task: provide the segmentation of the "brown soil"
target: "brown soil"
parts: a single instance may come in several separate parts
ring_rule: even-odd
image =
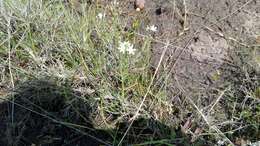
[[[220,1],[216,0],[152,0],[146,1],[145,8],[142,12],[134,12],[134,0],[129,1],[131,2],[122,2],[122,6],[130,17],[129,20],[130,22],[136,19],[140,19],[142,26],[138,34],[152,35],[154,39],[152,48],[153,54],[153,66],[156,67],[164,49],[166,42],[169,42],[168,49],[166,53],[164,65],[164,70],[172,72],[173,81],[172,90],[184,90],[184,92],[193,94],[207,93],[210,89],[214,89],[222,84],[225,77],[225,72],[234,67],[232,64],[230,52],[238,47],[248,47],[252,46],[259,47],[257,42],[260,31],[260,1],[256,0],[224,0]],[[158,31],[153,33],[145,31],[145,28],[150,25],[154,25],[158,27]],[[223,67],[224,64],[228,66]]]

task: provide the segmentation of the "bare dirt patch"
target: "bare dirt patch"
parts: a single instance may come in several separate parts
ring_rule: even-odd
[[[206,91],[210,88],[214,88],[218,86],[216,83],[223,82],[222,74],[226,71],[222,68],[223,63],[228,64],[230,63],[230,52],[234,47],[238,45],[246,47],[253,46],[257,46],[257,38],[260,31],[259,24],[260,2],[256,0],[243,1],[239,0],[232,1],[230,0],[219,1],[213,0],[201,0],[197,1],[189,0],[175,0],[171,1],[167,0],[152,0],[150,1],[146,1],[145,8],[142,12],[134,12],[134,1],[126,2],[122,2],[122,6],[126,6],[124,12],[127,12],[130,20],[141,19],[141,27],[140,34],[151,35],[154,37],[152,49],[154,55],[152,60],[154,68],[156,67],[167,41],[169,43],[166,55],[171,59],[167,59],[165,70],[170,69],[174,74],[174,78],[178,80],[180,86],[190,92]],[[153,33],[145,31],[145,28],[150,25],[154,25],[158,27],[158,31]],[[178,88],[175,82],[172,88]],[[170,68],[174,65],[174,68]]]

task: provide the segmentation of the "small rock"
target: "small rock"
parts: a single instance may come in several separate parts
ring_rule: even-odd
[[[135,0],[135,3],[136,11],[140,11],[140,10],[144,9],[145,5],[145,0]]]

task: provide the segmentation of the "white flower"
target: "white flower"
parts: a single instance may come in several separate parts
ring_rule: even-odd
[[[225,141],[223,140],[218,140],[217,144],[220,146],[224,145],[225,143]]]
[[[97,18],[101,19],[105,18],[105,14],[103,13],[98,13]]]
[[[118,48],[121,53],[125,53],[126,51],[126,42],[119,42],[119,48]]]
[[[136,49],[133,48],[133,44],[130,43],[126,41],[122,42],[119,42],[119,48],[118,48],[121,53],[125,53],[128,52],[129,54],[133,55]]]
[[[147,26],[146,30],[149,31],[151,31],[156,32],[158,28],[157,26],[153,25],[149,26]]]
[[[130,46],[127,51],[128,51],[129,54],[134,55],[136,49],[133,48],[133,44],[131,48]]]

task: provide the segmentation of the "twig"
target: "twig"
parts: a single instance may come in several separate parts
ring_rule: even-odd
[[[177,57],[177,58],[174,62],[174,63],[171,68],[167,76],[166,75],[166,79],[167,81],[171,73],[176,66],[178,62],[181,58],[181,57],[185,51],[186,50],[187,52],[187,49],[192,41],[193,39],[193,37],[191,37],[186,44],[182,49],[180,53]],[[193,36],[194,36],[201,31],[198,31],[201,29],[197,30],[194,34],[193,32]]]
[[[11,54],[12,54],[11,51],[12,51],[11,44],[11,39],[9,39],[8,42],[8,68],[10,76],[10,80],[12,88],[13,90],[14,88],[14,81],[12,71]],[[8,38],[11,38],[11,17],[7,17],[8,21],[7,20],[8,24]],[[14,104],[12,104],[11,119],[13,125],[14,117]],[[14,101],[14,99],[12,96],[12,101]],[[12,15],[11,13],[10,15]]]
[[[183,30],[184,31],[188,30],[188,27],[186,27],[187,23],[187,11],[186,0],[183,0],[184,10],[184,17]]]
[[[215,106],[223,96],[224,94],[227,90],[227,87],[225,90],[221,92],[221,93],[215,102],[211,107],[209,111],[208,110],[208,114],[212,111]]]
[[[207,26],[203,25],[203,27],[209,31],[214,33],[221,37],[226,39],[237,43],[241,45],[246,47],[250,47],[250,46],[246,44],[239,41],[232,37],[229,37],[220,32],[218,32]]]
[[[247,2],[236,10],[234,11],[230,14],[218,20],[221,21],[222,21],[229,17],[230,17],[242,9],[254,0],[248,0]]]

